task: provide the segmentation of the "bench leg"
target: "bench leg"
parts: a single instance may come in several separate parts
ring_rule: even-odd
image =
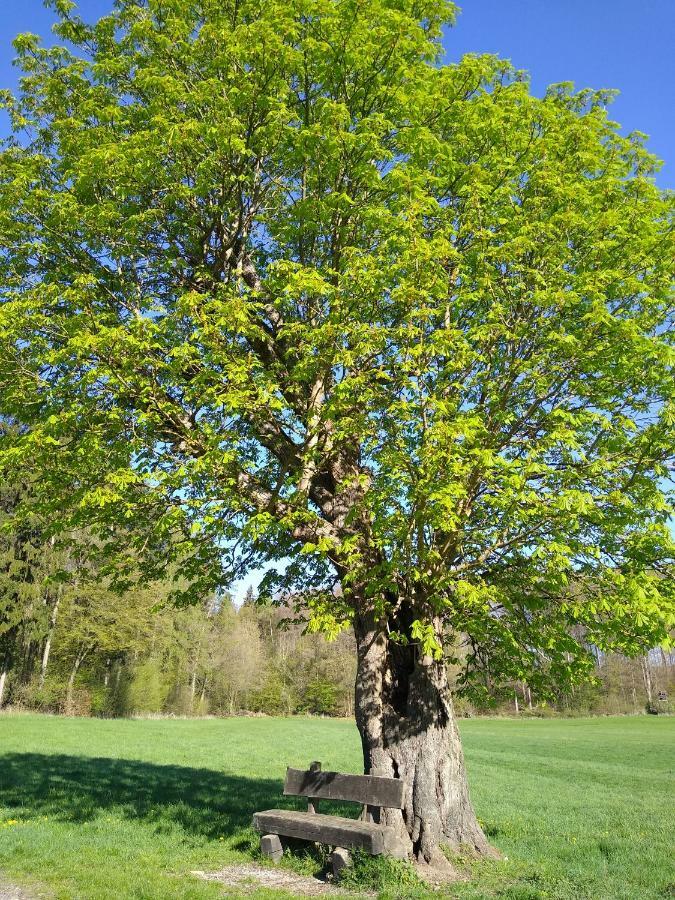
[[[275,862],[279,862],[283,855],[283,848],[279,836],[275,834],[270,834],[262,836],[261,840],[261,852],[270,859]]]
[[[330,855],[330,860],[332,864],[333,872],[335,878],[339,878],[342,870],[351,865],[351,858],[349,853],[346,849],[337,847]]]

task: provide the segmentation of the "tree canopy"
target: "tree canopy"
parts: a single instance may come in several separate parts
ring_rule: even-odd
[[[406,599],[411,614],[389,637],[437,656],[449,634],[469,640],[466,676],[485,669],[498,678],[573,678],[590,663],[587,644],[633,652],[664,640],[673,622],[672,464],[674,449],[672,198],[654,185],[655,161],[639,133],[624,137],[606,113],[611,94],[560,84],[536,98],[524,74],[490,55],[443,66],[440,31],[454,20],[455,6],[439,0],[118,0],[111,14],[88,26],[66,0],[57,0],[59,47],[46,48],[26,34],[15,41],[24,76],[18,97],[4,96],[14,127],[0,154],[0,413],[19,427],[3,435],[0,466],[8,476],[30,478],[29,506],[60,528],[92,527],[110,546],[110,572],[122,583],[141,559],[145,576],[157,576],[177,562],[196,597],[264,563],[281,563],[267,575],[261,592],[293,591],[311,605],[310,627],[333,635],[365,606],[386,619]]]

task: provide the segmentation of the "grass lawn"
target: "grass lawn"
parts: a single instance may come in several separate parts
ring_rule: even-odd
[[[303,767],[316,758],[327,768],[359,772],[360,753],[356,730],[352,722],[304,718],[268,719],[121,721],[4,715],[0,717],[0,871],[17,883],[45,885],[54,897],[93,900],[133,898],[203,898],[223,896],[223,887],[192,878],[190,870],[215,870],[230,862],[249,861],[257,842],[248,825],[254,810],[282,805],[281,788],[286,764]],[[473,866],[471,881],[447,888],[444,897],[525,900],[544,898],[631,900],[675,897],[675,865],[673,859],[673,786],[675,719],[644,717],[582,720],[466,720],[461,723],[474,801],[487,833],[507,859]],[[381,896],[426,896],[422,889],[388,886]],[[255,896],[270,898],[288,895],[262,890]]]

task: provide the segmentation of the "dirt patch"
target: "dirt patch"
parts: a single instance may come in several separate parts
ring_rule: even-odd
[[[0,877],[0,900],[36,900],[36,894],[29,894],[25,889],[13,884],[7,882],[4,878]]]
[[[437,859],[434,864],[416,863],[414,865],[415,870],[419,878],[430,888],[434,890],[443,888],[451,884],[467,880],[467,875],[459,870],[447,860],[443,859]]]
[[[226,886],[235,887],[240,891],[254,893],[260,887],[282,889],[300,896],[324,896],[328,895],[350,897],[349,893],[330,883],[308,876],[302,876],[281,868],[268,868],[251,864],[228,866],[216,872],[193,871],[191,874],[207,881],[218,882]]]
[[[204,880],[219,883],[227,887],[236,888],[238,892],[254,895],[257,889],[261,887],[283,890],[298,896],[331,896],[345,900],[356,896],[365,898],[376,897],[372,891],[361,891],[356,894],[334,883],[309,876],[302,876],[280,867],[271,868],[251,864],[229,865],[215,872],[191,871],[192,875]],[[422,882],[433,891],[445,888],[450,884],[466,880],[467,874],[457,870],[449,861],[443,859],[437,860],[436,865],[415,864],[415,871]],[[0,894],[0,900],[4,899]]]

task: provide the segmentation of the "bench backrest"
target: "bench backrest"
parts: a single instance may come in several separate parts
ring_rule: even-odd
[[[303,770],[287,768],[283,795],[302,796],[315,799],[325,799],[354,802],[373,807],[404,808],[405,782],[399,779],[378,776],[345,774],[321,771],[319,765],[313,762],[311,770]]]

